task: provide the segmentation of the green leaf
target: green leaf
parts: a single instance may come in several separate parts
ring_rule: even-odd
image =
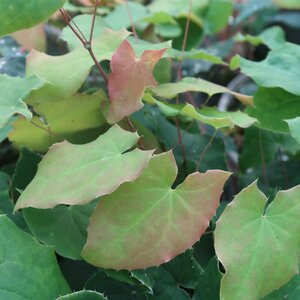
[[[3,214],[11,214],[13,211],[13,203],[10,198],[9,195],[9,180],[10,180],[9,176],[5,173],[4,172],[0,172],[0,215]]]
[[[155,267],[144,270],[137,270],[132,272],[135,276],[144,281],[148,283],[151,287],[153,291],[153,295],[149,295],[147,299],[156,300],[166,300],[170,299],[175,300],[190,300],[190,298],[186,291],[181,288],[178,283],[174,278],[167,270],[161,266],[159,267]]]
[[[278,150],[282,149],[292,154],[296,154],[300,149],[300,145],[289,135],[285,134],[280,134],[267,131],[253,126],[245,130],[244,139],[244,143],[243,150],[240,156],[240,166],[242,171],[246,171],[247,168],[251,168],[261,166],[272,161],[275,157]]]
[[[81,251],[87,239],[87,228],[89,223],[89,219],[98,201],[97,200],[85,205],[75,205],[69,206],[61,205],[57,206],[52,209],[40,209],[28,208],[22,210],[25,220],[29,228],[35,237],[44,244],[53,246],[56,252],[62,256],[72,259],[81,259]]]
[[[23,102],[32,90],[35,90],[40,88],[44,85],[44,81],[34,75],[27,78],[11,77],[6,75],[0,74],[0,88],[1,92],[0,99],[0,128],[1,128],[7,125],[11,117],[15,114],[20,114],[27,118],[31,120],[32,114],[25,103]]]
[[[271,0],[280,7],[282,8],[291,9],[298,9],[300,8],[300,4],[298,0]]]
[[[215,255],[213,258],[211,258],[208,264],[203,273],[199,278],[199,283],[196,288],[193,296],[192,300],[203,300],[201,299],[210,300],[218,300],[220,299],[219,295],[220,289],[220,282],[222,278],[222,274],[219,269],[218,263],[219,265],[219,262]]]
[[[29,123],[27,120],[19,118],[13,124],[14,130],[10,133],[9,138],[18,148],[22,147],[26,147],[32,150],[42,152],[46,152],[53,143],[62,141],[64,139],[74,143],[84,143],[96,138],[99,134],[99,127],[105,125],[106,121],[100,110],[101,104],[108,99],[102,90],[93,95],[83,94],[75,94],[61,101],[52,103],[46,103],[35,106],[34,111],[43,118],[35,117],[32,119],[33,123]]]
[[[272,203],[265,209],[268,200],[264,194],[260,191],[255,182],[253,184],[242,190],[235,198],[232,203],[228,205],[217,223],[217,227],[215,233],[215,245],[217,256],[225,268],[226,272],[221,282],[221,299],[227,300],[244,299],[259,299],[288,282],[294,275],[298,273],[300,244],[299,235],[300,226],[299,219],[300,207],[299,203],[300,195],[300,185],[291,189],[277,193]]]
[[[77,26],[80,30],[84,36],[88,37],[90,35],[91,25],[92,19],[90,14],[83,14],[81,15],[75,16],[72,20]],[[71,51],[77,47],[82,46],[81,42],[78,38],[70,28],[69,26],[66,26],[63,30],[61,35],[60,38],[67,42],[68,46],[68,47]],[[102,17],[96,15],[95,22],[93,36],[94,41],[97,38],[101,37],[104,33],[105,32],[105,28],[109,28],[109,26]]]
[[[38,91],[31,93],[30,97],[27,102],[32,105],[40,103],[59,101],[76,93],[83,83],[88,75],[94,63],[87,50],[82,46],[80,46],[71,52],[60,56],[52,56],[33,50],[30,53],[27,57],[26,73],[27,75],[36,74],[48,82]],[[116,32],[106,29],[102,36],[93,40],[93,49],[98,61],[109,59],[110,60],[113,54],[120,44],[130,33],[124,29]]]
[[[97,292],[88,290],[83,290],[81,291],[75,292],[71,294],[65,295],[58,298],[56,299],[59,300],[109,300],[101,294]]]
[[[277,47],[269,52],[267,57],[265,60],[258,62],[254,62],[240,57],[239,60],[240,67],[242,72],[253,79],[259,86],[271,88],[281,88],[296,95],[300,95],[300,86],[298,82],[300,74],[300,46],[289,43],[284,43],[281,47]]]
[[[288,125],[285,120],[295,118],[299,116],[300,110],[300,97],[285,91],[285,90],[278,88],[259,88],[254,97],[254,107],[249,107],[245,110],[250,116],[256,118],[259,123],[259,127],[276,132],[283,133],[290,133]]]
[[[133,269],[144,268],[161,264],[170,260],[193,245],[205,230],[218,205],[223,186],[229,176],[228,172],[216,170],[202,174],[193,172],[177,189],[170,188],[176,178],[177,168],[172,152],[155,156],[150,160],[149,165],[138,179],[132,183],[124,184],[114,193],[103,198],[93,213],[88,231],[88,240],[82,252],[83,258],[93,265],[116,269]]]
[[[25,1],[21,0],[14,0],[13,2],[9,0],[1,0],[0,7],[0,15],[1,23],[0,36],[6,35],[19,30],[31,27],[47,19],[57,10],[64,5],[65,0],[50,0],[52,1],[44,0],[29,0]]]
[[[72,205],[85,204],[104,194],[110,193],[118,187],[123,182],[134,180],[146,166],[153,151],[143,151],[136,149],[130,152],[123,153],[132,147],[138,141],[138,136],[136,133],[128,132],[115,125],[93,142],[82,145],[77,145],[71,144],[66,141],[52,146],[39,165],[38,172],[33,180],[21,195],[16,204],[15,210],[26,207],[45,208],[50,208],[60,204],[68,204]]]
[[[238,100],[247,105],[252,105],[252,97],[235,92],[227,88],[213,83],[199,78],[186,77],[182,80],[176,83],[170,83],[158,85],[157,87],[153,88],[153,92],[158,96],[164,98],[175,98],[178,94],[183,93],[190,91],[201,92],[205,93],[209,95],[209,98],[215,94],[224,93],[229,93],[236,97]]]
[[[296,117],[296,118],[288,120],[284,120],[288,123],[289,129],[293,138],[300,144],[300,117]]]
[[[152,294],[152,290],[149,286],[145,284],[143,279],[140,280],[135,274],[124,270],[120,271],[116,271],[108,269],[107,270],[103,269],[93,274],[88,280],[85,285],[85,288],[92,290],[95,290],[106,295],[109,300],[131,300],[135,299],[140,300],[146,300]]]
[[[282,299],[296,300],[300,298],[300,275],[298,274],[292,278],[289,282],[277,290],[276,290],[267,296],[262,299],[264,300],[284,300]]]
[[[189,118],[200,121],[204,123],[212,126],[216,129],[227,127],[233,128],[236,125],[245,129],[255,123],[256,119],[250,117],[246,114],[240,111],[232,112],[223,112],[214,107],[205,107],[200,109],[196,109],[192,104],[178,105],[170,104],[155,100],[155,103],[166,116],[172,117],[177,116],[181,116]]]
[[[0,143],[6,139],[13,128],[10,123],[7,123],[4,127],[0,128]]]
[[[0,288],[0,298],[7,300],[38,300],[42,299],[47,300],[51,300],[56,299],[59,295],[69,293],[70,291],[59,269],[54,252],[51,248],[40,244],[29,235],[21,230],[3,214],[0,218],[0,259],[1,257],[0,274],[1,279]]]
[[[222,30],[228,23],[229,18],[231,15],[233,11],[233,1],[231,0],[210,0],[209,3],[204,19],[205,21],[205,29],[208,34],[214,34]]]
[[[239,42],[248,42],[255,46],[262,44],[268,45],[267,46],[271,49],[273,49],[277,47],[281,47],[286,42],[285,38],[285,34],[282,28],[277,26],[273,26],[273,27],[268,28],[262,32],[262,33],[257,36],[253,36],[248,34],[244,35],[243,36],[240,32],[236,35],[235,40]]]

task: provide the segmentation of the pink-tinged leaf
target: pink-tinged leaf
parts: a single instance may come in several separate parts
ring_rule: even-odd
[[[156,82],[152,74],[156,64],[165,53],[166,49],[156,50],[148,50],[144,51],[140,58],[137,58],[133,49],[129,42],[125,40],[119,47],[112,57],[111,66],[112,71],[109,77],[108,87],[111,104],[108,119],[111,123],[120,121],[123,118],[142,108],[143,105],[141,101],[144,91],[148,87],[152,87],[156,86]]]
[[[139,138],[138,134],[123,130],[118,125],[114,125],[104,134],[99,137],[93,142],[81,145],[72,144],[66,141],[59,143],[53,145],[43,159],[39,165],[37,173],[33,180],[22,193],[16,204],[15,210],[26,207],[45,208],[51,208],[59,204],[79,205],[88,203],[98,197],[112,192],[122,183],[135,180],[147,165],[153,151],[142,151],[138,149],[128,152],[129,149],[133,147]]]
[[[192,246],[200,237],[208,226],[210,220],[215,213],[223,190],[223,185],[231,173],[218,170],[212,170],[202,174],[197,172],[188,176],[186,180],[175,189],[171,188],[177,174],[177,167],[172,153],[170,152],[152,157],[147,167],[142,174],[136,181],[124,184],[112,194],[103,197],[92,216],[88,231],[88,240],[81,255],[90,263],[99,267],[118,269],[136,269],[145,268],[165,263]]]

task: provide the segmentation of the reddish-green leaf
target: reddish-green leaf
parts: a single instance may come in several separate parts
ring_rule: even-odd
[[[136,144],[139,137],[137,133],[128,132],[115,125],[107,132],[94,141],[90,143],[82,145],[75,145],[65,141],[52,146],[39,165],[36,176],[23,192],[18,200],[15,209],[27,207],[44,208],[50,208],[60,204],[68,204],[72,205],[81,204],[85,204],[104,194],[111,193],[122,183],[136,179],[147,164],[150,157],[153,151],[142,151],[136,148],[134,151],[123,153]]]
[[[140,109],[143,105],[141,101],[144,90],[148,87],[157,85],[152,73],[155,66],[166,50],[167,49],[155,50],[147,50],[143,52],[140,58],[137,58],[132,47],[129,42],[125,40],[116,51],[112,57],[111,64],[112,71],[109,77],[109,81],[108,85],[111,104],[108,118],[109,122],[118,122],[123,118]]]
[[[81,255],[92,264],[106,268],[123,269],[134,269],[145,268],[165,263],[192,246],[199,238],[207,227],[218,206],[224,183],[231,173],[218,170],[209,171],[203,174],[195,173],[189,175],[185,181],[175,189],[171,187],[176,177],[177,167],[172,153],[168,152],[160,155],[154,156],[150,161],[148,166],[142,174],[136,181],[124,184],[113,194],[103,197],[92,216],[88,232],[88,240]]]
[[[215,236],[215,244],[217,256],[227,270],[221,282],[221,300],[256,300],[261,298],[286,283],[298,272],[300,247],[300,235],[299,237],[300,225],[299,219],[300,211],[300,185],[285,191],[280,191],[275,197],[272,203],[264,210],[268,199],[258,188],[255,182],[238,194],[232,203],[228,205],[218,221]]]

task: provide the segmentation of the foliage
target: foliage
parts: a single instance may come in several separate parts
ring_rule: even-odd
[[[300,128],[299,84],[300,46],[290,40],[289,27],[300,28],[290,17],[299,14],[299,2],[294,0],[243,1],[217,0],[186,1],[176,0],[129,1],[125,0],[11,1],[3,0],[0,6],[0,36],[8,35],[0,40],[0,298],[9,300],[28,299],[92,299],[218,300],[299,299],[299,270]]]

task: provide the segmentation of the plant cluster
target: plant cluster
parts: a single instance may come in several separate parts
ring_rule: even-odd
[[[299,259],[300,255],[300,161],[300,46],[286,39],[284,29],[300,30],[298,22],[300,5],[298,0],[239,1],[223,0],[164,0],[142,1],[112,0],[50,0],[2,0],[0,6],[0,182],[0,299],[9,300],[104,300],[134,299],[175,300],[247,300],[300,299]]]

